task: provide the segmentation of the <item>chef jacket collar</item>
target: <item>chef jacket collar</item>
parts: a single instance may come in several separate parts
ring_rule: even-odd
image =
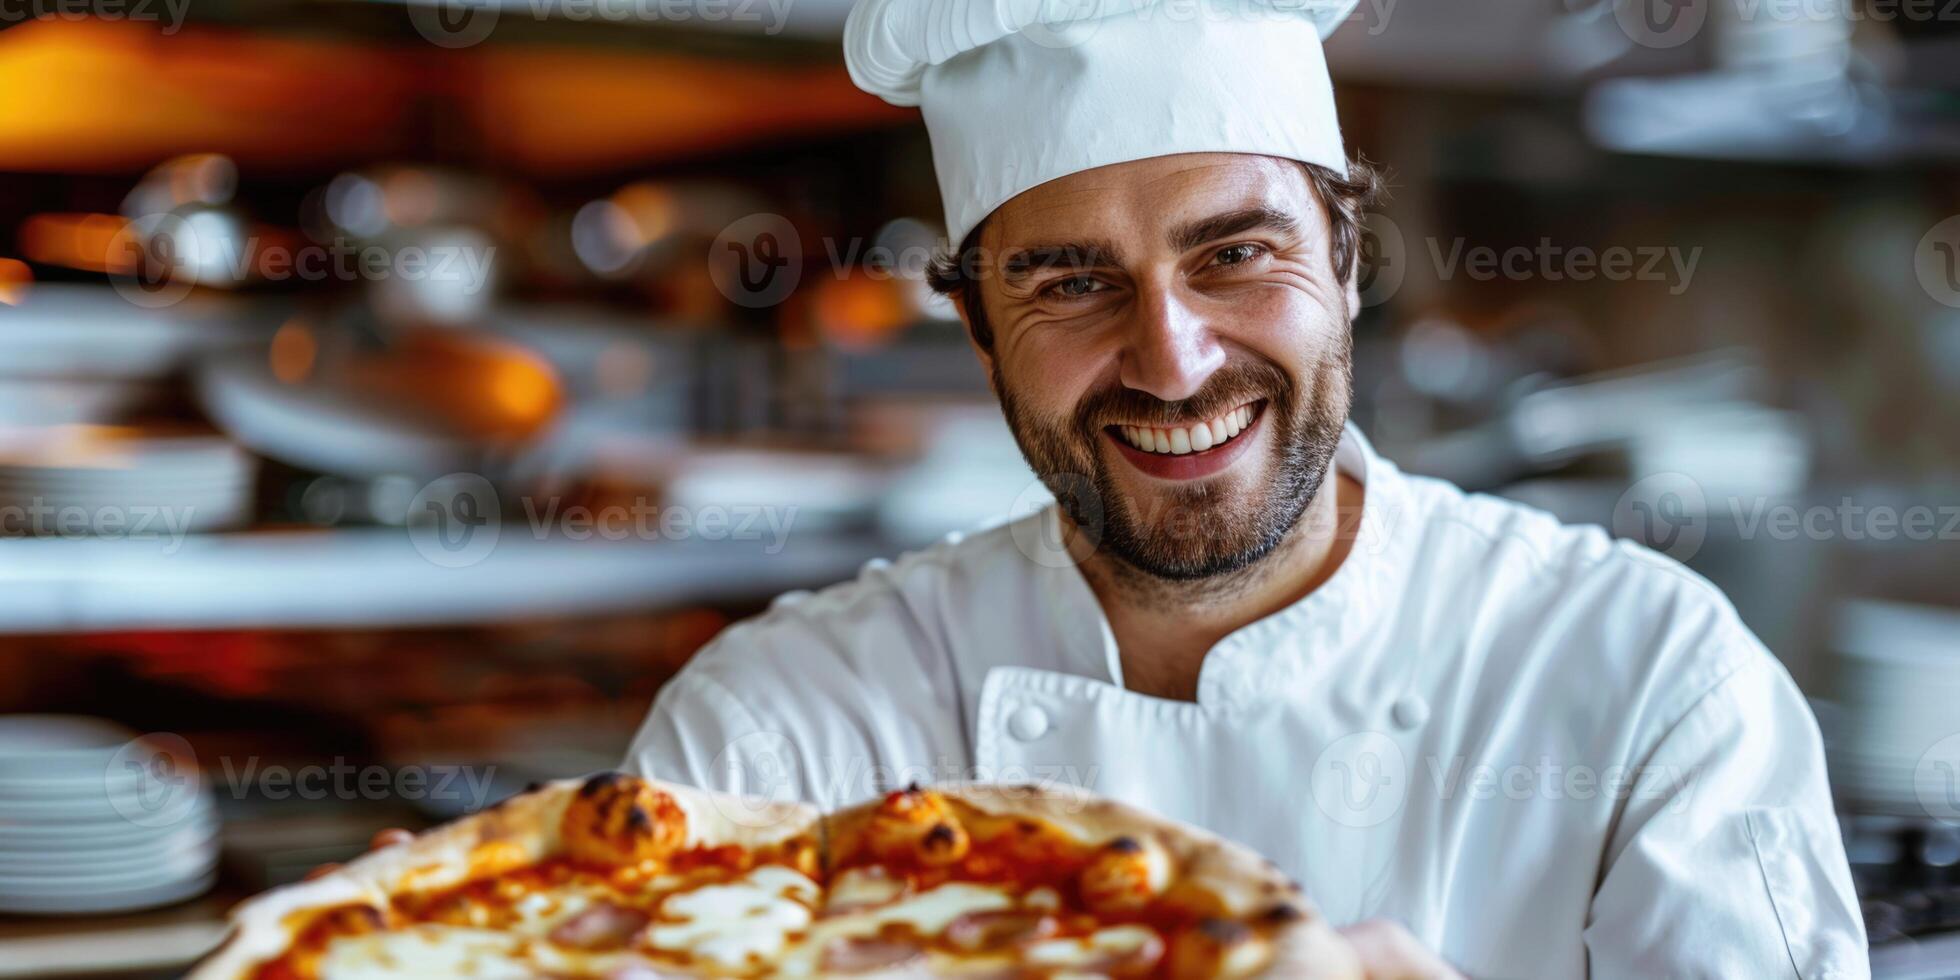
[[[1267,699],[1292,687],[1287,680],[1327,666],[1369,633],[1385,612],[1392,592],[1396,559],[1390,552],[1393,516],[1404,512],[1402,480],[1392,464],[1381,458],[1352,423],[1345,425],[1332,467],[1362,485],[1365,491],[1357,536],[1341,567],[1321,586],[1297,602],[1228,635],[1209,651],[1201,668],[1197,697],[1200,705],[1226,707]],[[1054,551],[1043,558],[1031,555],[1043,581],[1039,591],[1062,641],[1064,672],[1123,687],[1120,653],[1108,620],[1077,566],[1054,560]],[[1041,535],[1048,542],[1062,542],[1061,513],[1052,505],[1043,517]]]

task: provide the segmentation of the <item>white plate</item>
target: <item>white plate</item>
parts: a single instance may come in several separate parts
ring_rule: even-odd
[[[81,853],[118,847],[148,845],[175,832],[188,832],[187,828],[215,829],[220,822],[208,806],[187,815],[178,824],[157,826],[120,821],[63,826],[58,824],[0,824],[0,851],[24,851],[41,850],[66,853]]]
[[[66,896],[108,894],[149,889],[210,873],[215,867],[219,855],[216,846],[188,851],[158,854],[143,864],[87,873],[0,874],[0,896]]]
[[[0,912],[20,914],[59,915],[121,912],[152,908],[186,900],[208,891],[216,882],[215,872],[202,876],[119,893],[88,895],[14,895],[0,894]]]
[[[0,778],[55,779],[100,778],[117,751],[138,734],[104,720],[80,716],[54,715],[0,715]]]
[[[202,853],[218,847],[217,824],[201,823],[177,829],[153,838],[105,846],[98,844],[87,847],[65,848],[14,848],[0,845],[0,875],[47,875],[52,870],[88,874],[103,873],[153,859],[159,854]]]
[[[14,801],[0,804],[0,839],[14,833],[43,831],[60,836],[95,833],[112,833],[115,827],[145,827],[157,831],[173,829],[210,812],[211,803],[201,788],[195,791],[152,786],[149,796],[132,792],[111,798],[106,795],[30,802]]]

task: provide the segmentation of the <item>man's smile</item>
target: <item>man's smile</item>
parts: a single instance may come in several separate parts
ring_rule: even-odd
[[[1178,427],[1111,425],[1103,429],[1106,438],[1130,464],[1147,475],[1168,480],[1189,480],[1203,478],[1220,472],[1241,456],[1260,427],[1267,402],[1263,399],[1246,403],[1210,419]]]

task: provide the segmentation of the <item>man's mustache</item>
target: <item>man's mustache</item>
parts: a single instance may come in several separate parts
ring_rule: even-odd
[[[1277,405],[1289,404],[1292,387],[1284,372],[1270,365],[1249,363],[1222,367],[1192,397],[1168,402],[1139,389],[1127,387],[1118,382],[1085,396],[1076,411],[1080,431],[1092,434],[1107,426],[1121,424],[1166,427],[1180,427],[1215,418],[1226,411],[1252,401],[1269,399]]]

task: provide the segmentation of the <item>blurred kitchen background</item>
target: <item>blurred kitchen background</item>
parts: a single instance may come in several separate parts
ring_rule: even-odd
[[[718,630],[788,590],[824,586],[881,556],[1041,504],[949,308],[932,300],[917,275],[941,235],[929,149],[917,117],[855,91],[836,51],[848,0],[504,0],[466,8],[347,0],[98,0],[9,7],[0,28],[0,715],[0,975],[173,972],[213,941],[230,900],[358,851],[376,828],[438,822],[537,780],[613,765],[662,682]],[[1717,582],[1818,704],[1881,976],[1960,976],[1960,11],[1949,4],[1380,0],[1365,3],[1329,46],[1349,144],[1392,172],[1392,197],[1372,220],[1356,339],[1357,423],[1403,467],[1527,501],[1668,550]]]

